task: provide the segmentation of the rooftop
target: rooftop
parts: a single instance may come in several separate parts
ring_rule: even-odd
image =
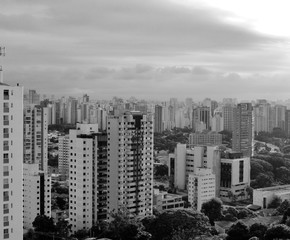
[[[265,192],[269,191],[274,192],[277,194],[277,193],[281,193],[287,191],[289,191],[290,193],[290,185],[281,185],[277,186],[263,188],[255,189],[255,191],[261,191]]]

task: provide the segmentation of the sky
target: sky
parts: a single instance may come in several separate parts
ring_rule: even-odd
[[[182,100],[189,96],[195,100],[201,100],[207,97],[218,100],[228,97],[242,99],[290,99],[290,16],[288,12],[290,4],[288,0],[218,0],[118,0],[2,0],[0,11],[0,46],[6,46],[6,56],[0,59],[4,72],[4,82],[13,85],[18,83],[28,89],[33,89],[42,94],[61,96],[80,96],[86,93],[94,99],[110,99],[114,96],[126,98],[133,96],[140,99],[166,100],[171,97],[176,97]]]

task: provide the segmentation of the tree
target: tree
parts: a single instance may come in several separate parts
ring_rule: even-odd
[[[275,173],[276,179],[284,184],[286,184],[290,183],[290,170],[283,166],[278,168],[277,168]]]
[[[248,228],[243,222],[239,221],[237,223],[232,225],[228,231],[228,236],[227,240],[243,240],[248,239],[249,235],[249,230]]]
[[[68,236],[71,231],[71,229],[72,225],[68,223],[69,222],[63,219],[59,221],[58,221],[56,225],[56,231],[58,234],[58,236],[63,237],[68,237]]]
[[[89,236],[89,235],[88,231],[87,231],[83,229],[79,230],[73,235],[73,236],[79,239],[83,239]]]
[[[251,225],[249,231],[249,237],[257,237],[261,240],[264,240],[264,236],[266,231],[267,231],[267,226],[263,224],[259,223],[255,223]]]
[[[216,198],[212,198],[212,199],[202,204],[201,212],[205,214],[209,219],[210,223],[213,227],[214,224],[214,221],[219,220],[222,216],[222,203],[220,199]]]
[[[168,176],[168,166],[163,164],[164,165],[157,165],[155,166],[155,170],[154,175],[157,176],[161,177],[164,176]]]
[[[268,205],[268,208],[277,208],[281,205],[282,201],[280,197],[276,196],[274,196],[272,200]]]
[[[56,199],[56,203],[59,209],[64,210],[66,209],[66,204],[67,202],[62,198],[57,196]]]
[[[178,210],[168,210],[161,213],[160,215],[152,217],[152,216],[146,218],[142,220],[143,225],[145,226],[145,230],[149,232],[152,236],[152,240],[163,240],[172,239],[176,234],[181,233],[185,234],[190,233],[192,238],[197,236],[204,235],[210,236],[212,228],[209,223],[208,219],[204,214],[197,212],[193,210],[185,209],[180,209]]]
[[[53,220],[53,218],[49,217],[48,217],[45,215],[38,215],[35,219],[32,224],[36,232],[54,232],[55,230],[55,226]]]
[[[290,228],[287,226],[283,224],[279,224],[271,227],[265,232],[265,238],[266,240],[283,239],[289,239],[290,237]]]
[[[251,186],[254,188],[261,188],[268,187],[272,186],[274,181],[272,177],[268,175],[261,173],[257,176],[256,180],[255,180],[251,182]]]
[[[102,237],[106,237],[111,239],[114,240],[148,240],[152,236],[148,234],[148,233],[144,231],[144,227],[141,222],[136,219],[136,217],[132,216],[126,208],[122,208],[122,209],[115,213],[116,212],[111,213],[111,215],[113,219],[109,224],[106,230],[102,235]]]
[[[280,215],[284,214],[284,213],[290,206],[290,201],[286,199],[285,199],[276,210],[274,214],[275,215]]]

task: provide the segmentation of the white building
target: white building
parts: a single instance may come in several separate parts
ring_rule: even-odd
[[[109,116],[107,125],[108,141],[108,160],[109,180],[108,191],[108,210],[110,211],[117,210],[124,206],[126,206],[129,212],[141,217],[144,216],[152,215],[153,209],[153,116],[149,115],[144,115],[140,112],[129,112],[118,116]]]
[[[41,215],[45,215],[51,218],[51,179],[48,174],[43,172],[44,171],[39,171],[39,164],[23,164],[23,218],[23,224],[25,229],[29,229],[33,228],[32,223],[36,217],[36,216]]]
[[[60,136],[58,139],[58,165],[59,173],[63,175],[67,179],[69,175],[69,135],[64,135],[66,136]]]
[[[217,133],[217,132],[208,131],[205,131],[201,132],[197,132],[189,134],[189,146],[192,147],[196,145],[221,145],[222,143],[222,134]]]
[[[0,239],[9,239],[14,240],[23,238],[23,193],[22,188],[23,184],[22,180],[23,170],[23,88],[18,86],[14,87],[7,85],[0,81],[0,113],[1,117],[0,126],[0,142],[1,146],[0,157],[0,168],[1,172],[0,179],[1,184],[0,205],[0,211],[1,215],[0,220]]]
[[[290,185],[281,185],[279,186],[269,187],[257,189],[254,189],[253,194],[253,204],[259,206],[264,209],[265,208],[267,208],[269,204],[273,201],[274,197],[278,197],[283,201],[287,199],[288,201],[290,198]]]
[[[70,130],[69,137],[70,154],[69,167],[69,221],[72,226],[72,231],[74,232],[81,229],[88,230],[100,220],[103,220],[107,218],[107,178],[107,138],[106,134],[98,133],[98,124],[77,124],[77,130]]]
[[[213,171],[211,172],[216,175],[216,179],[217,183],[216,188],[216,192],[218,195],[219,191],[220,167],[220,153],[217,146],[196,146],[193,148],[186,148],[186,144],[177,144],[174,154],[169,154],[169,173],[170,179],[173,183],[173,185],[179,189],[187,189],[188,178],[189,174],[194,173],[197,168],[209,168]]]
[[[48,108],[44,108],[38,105],[33,105],[31,104],[24,107],[24,165],[23,173],[24,171],[23,180],[23,205],[24,209],[23,213],[24,221],[24,228],[28,229],[32,227],[32,223],[37,215],[45,215],[49,217],[51,216],[51,180],[48,176],[48,157],[47,159],[48,151]]]
[[[183,209],[184,207],[184,202],[181,195],[173,194],[166,192],[159,191],[159,189],[154,189],[154,193],[153,202],[154,207],[159,211],[170,209]]]
[[[196,168],[195,173],[193,174],[189,174],[188,187],[188,201],[191,205],[192,207],[198,211],[200,211],[203,203],[208,201],[213,198],[216,197],[216,183],[215,174],[212,173],[212,169],[206,168]]]
[[[228,153],[227,158],[221,158],[220,177],[220,197],[223,201],[227,201],[240,200],[248,198],[248,195],[246,190],[250,185],[250,157],[242,157],[242,153]]]
[[[47,155],[48,157],[48,109],[37,105],[26,105],[24,111],[24,163],[35,163],[39,164],[39,170],[47,172],[48,162]]]

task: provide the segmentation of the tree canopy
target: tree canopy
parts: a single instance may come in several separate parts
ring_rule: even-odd
[[[210,223],[213,227],[214,224],[214,221],[221,219],[222,215],[222,203],[220,199],[216,198],[212,198],[212,199],[202,204],[201,212],[205,214],[209,219]]]

